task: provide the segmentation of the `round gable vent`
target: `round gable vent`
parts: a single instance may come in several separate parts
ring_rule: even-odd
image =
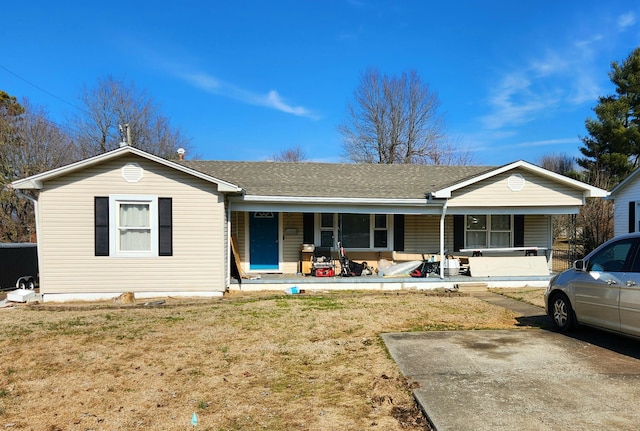
[[[134,163],[127,163],[122,169],[122,176],[127,182],[134,183],[138,182],[142,179],[143,175],[143,170],[138,164]]]
[[[510,190],[515,191],[520,191],[524,188],[525,184],[525,180],[523,176],[520,174],[512,174],[508,179],[508,186]]]

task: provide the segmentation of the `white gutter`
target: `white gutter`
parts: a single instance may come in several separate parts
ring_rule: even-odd
[[[444,248],[445,244],[444,243],[445,223],[445,219],[447,208],[448,200],[445,201],[442,207],[442,211],[440,219],[440,266],[439,264],[440,270],[440,278],[444,280],[444,269],[445,259]]]
[[[337,203],[342,204],[346,203],[357,204],[382,205],[403,205],[412,206],[425,204],[425,199],[382,199],[360,198],[332,197],[311,197],[271,196],[243,195],[245,196],[235,198],[230,196],[230,201],[254,202],[277,203],[309,203],[313,204],[320,203]]]

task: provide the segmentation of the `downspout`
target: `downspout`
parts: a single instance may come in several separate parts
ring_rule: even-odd
[[[442,209],[442,213],[440,219],[440,266],[439,264],[440,270],[440,278],[444,280],[444,274],[445,254],[444,250],[445,244],[445,218],[447,209],[448,199],[444,203]]]
[[[34,212],[36,232],[37,255],[38,269],[38,279],[42,267],[41,263],[41,259],[40,240],[39,241],[40,233],[40,228],[39,213],[37,199],[31,197],[22,193],[19,189],[15,189],[9,186],[11,188],[12,188],[18,197],[29,201],[33,203],[34,208]]]

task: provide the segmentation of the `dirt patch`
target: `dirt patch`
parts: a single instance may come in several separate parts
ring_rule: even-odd
[[[200,430],[289,430],[294,429],[317,430],[422,430],[429,429],[413,398],[409,386],[386,351],[379,333],[402,331],[517,328],[514,314],[472,297],[402,293],[307,293],[298,296],[264,291],[258,294],[230,294],[219,300],[179,300],[168,298],[159,306],[82,303],[58,305],[41,304],[0,311],[3,336],[0,341],[0,424],[18,430],[158,429],[173,430],[191,429],[190,421],[195,411]]]

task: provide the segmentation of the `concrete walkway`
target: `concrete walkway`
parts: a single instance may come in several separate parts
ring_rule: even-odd
[[[469,293],[484,300],[513,310],[520,314],[519,323],[532,329],[485,331],[456,331],[383,334],[385,344],[403,374],[415,388],[414,395],[436,431],[521,430],[584,430],[588,429],[625,430],[636,429],[640,419],[640,410],[634,406],[640,397],[640,342],[586,329],[569,336],[549,331],[550,322],[541,308],[485,291]]]

